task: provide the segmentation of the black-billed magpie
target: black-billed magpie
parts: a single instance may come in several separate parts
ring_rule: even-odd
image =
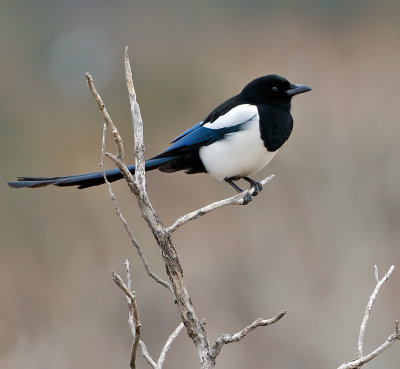
[[[237,192],[244,192],[234,181],[244,179],[255,189],[253,197],[262,189],[262,185],[249,177],[266,166],[289,137],[293,127],[293,119],[290,113],[292,96],[312,90],[309,86],[292,84],[286,79],[275,74],[269,74],[255,79],[246,85],[240,93],[227,100],[214,109],[206,118],[184,132],[172,141],[168,149],[146,161],[145,166],[146,170],[158,169],[163,172],[169,173],[183,170],[188,174],[199,173],[208,173],[220,180],[224,180],[232,186]],[[50,185],[63,186],[76,186],[80,189],[99,185],[104,183],[103,172],[59,177],[18,177],[18,181],[8,183],[11,187],[18,188],[28,187],[33,188]],[[122,175],[118,169],[106,170],[107,179],[111,182],[121,179]],[[245,204],[252,200],[248,192],[244,198]],[[136,166],[132,165],[127,167],[133,174]]]

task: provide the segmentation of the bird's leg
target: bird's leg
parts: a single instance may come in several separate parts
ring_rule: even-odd
[[[243,177],[243,179],[250,183],[250,187],[254,187],[254,191],[252,195],[253,196],[257,196],[258,193],[263,190],[263,185],[261,183],[254,180],[248,177]]]
[[[239,193],[240,193],[244,192],[238,185],[234,183],[232,179],[228,178],[225,178],[225,181],[229,184]],[[248,192],[244,195],[243,200],[243,205],[247,205],[251,200],[252,202],[252,197]]]

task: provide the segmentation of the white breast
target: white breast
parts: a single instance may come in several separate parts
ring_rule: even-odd
[[[249,120],[243,130],[226,135],[224,139],[199,149],[200,157],[208,173],[220,180],[227,178],[248,176],[264,168],[271,160],[278,151],[270,152],[266,149],[260,136],[258,114],[257,114]]]

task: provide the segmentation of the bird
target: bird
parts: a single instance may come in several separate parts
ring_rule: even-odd
[[[251,196],[248,191],[243,198],[243,204],[248,204],[262,189],[262,184],[249,177],[264,168],[272,159],[291,134],[293,127],[293,119],[291,113],[291,100],[293,96],[310,91],[311,87],[299,84],[292,84],[285,78],[276,74],[269,74],[257,78],[248,83],[240,92],[222,103],[213,110],[202,120],[175,138],[166,150],[146,161],[145,166],[146,171],[157,169],[163,172],[170,173],[184,170],[187,174],[202,173],[207,173],[219,180],[228,183],[238,193],[245,192],[235,182],[242,179],[250,183],[250,188],[255,187]],[[61,187],[68,186],[76,186],[81,189],[99,185],[105,183],[102,171],[84,174],[54,177],[18,177],[16,181],[8,182],[9,186],[15,188],[35,188],[53,185]],[[114,182],[124,177],[118,169],[112,169],[105,172],[109,182]],[[135,173],[135,164],[127,167],[131,173]]]

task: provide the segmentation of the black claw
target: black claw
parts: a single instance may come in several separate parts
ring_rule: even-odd
[[[244,179],[250,183],[251,187],[254,187],[254,191],[252,195],[248,192],[244,195],[242,199],[243,199],[242,205],[247,205],[251,200],[252,202],[252,197],[257,195],[259,191],[261,191],[263,187],[261,183],[255,181],[247,177],[242,178]],[[228,178],[225,178],[225,181],[229,184],[239,193],[245,192],[239,187],[239,186],[234,183],[232,179]]]
[[[248,177],[244,177],[245,180],[250,183],[250,188],[254,188],[254,192],[253,192],[252,196],[257,196],[260,191],[262,191],[263,187],[263,185],[261,183],[254,180]]]
[[[249,194],[251,193],[246,193],[243,198],[243,202],[242,205],[246,205],[250,202],[252,201],[252,195]]]
[[[254,189],[253,196],[255,196],[260,192],[262,191],[263,187],[262,183],[258,182],[255,182],[254,185]]]

